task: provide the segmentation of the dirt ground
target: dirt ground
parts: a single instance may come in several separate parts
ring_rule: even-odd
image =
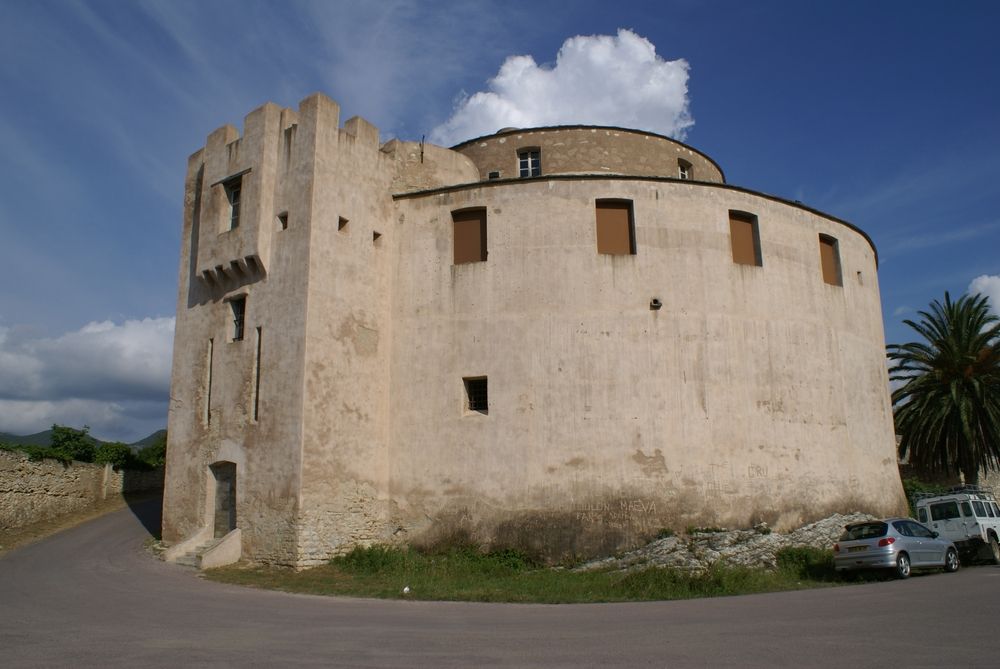
[[[117,510],[124,508],[128,504],[123,497],[114,497],[99,502],[89,508],[23,527],[11,529],[0,528],[0,556],[16,548],[33,543],[56,533]],[[140,499],[145,499],[161,495],[158,491]],[[139,501],[137,498],[131,502]]]

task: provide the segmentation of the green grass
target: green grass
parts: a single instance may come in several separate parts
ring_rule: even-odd
[[[541,603],[604,602],[683,599],[779,591],[828,586],[841,582],[833,570],[831,552],[808,549],[789,549],[780,553],[777,570],[716,566],[699,575],[673,569],[653,568],[626,573],[619,570],[577,573],[565,569],[541,567],[515,551],[484,553],[466,545],[430,552],[377,546],[357,549],[322,566],[298,572],[283,568],[234,566],[204,572],[208,579],[247,586],[310,594],[403,599]],[[411,588],[408,594],[402,593],[405,586]]]

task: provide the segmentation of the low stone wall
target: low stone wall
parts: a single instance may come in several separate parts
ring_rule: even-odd
[[[13,529],[88,508],[98,501],[125,494],[163,488],[163,468],[145,472],[115,470],[109,465],[75,462],[68,464],[48,459],[32,463],[23,453],[0,450],[0,529]]]

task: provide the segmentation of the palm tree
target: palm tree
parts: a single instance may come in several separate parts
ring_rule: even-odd
[[[977,485],[980,470],[1000,469],[1000,318],[990,313],[987,297],[980,295],[964,295],[953,303],[946,291],[943,305],[936,300],[931,303],[929,312],[920,311],[921,322],[904,321],[926,341],[887,346],[891,380],[902,384],[892,393],[896,431],[901,435],[900,456],[909,453],[912,464],[932,472],[961,473],[967,484]]]

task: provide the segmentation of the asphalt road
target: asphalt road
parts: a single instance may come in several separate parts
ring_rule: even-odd
[[[953,574],[918,575],[910,579],[819,590],[740,597],[653,603],[580,605],[514,605],[408,602],[331,598],[252,590],[200,580],[194,571],[159,562],[142,549],[148,535],[137,513],[149,524],[155,505],[147,503],[90,522],[0,557],[0,667],[211,667],[338,666],[363,667],[587,667],[793,667],[999,667],[997,644],[1000,567],[975,567]]]

